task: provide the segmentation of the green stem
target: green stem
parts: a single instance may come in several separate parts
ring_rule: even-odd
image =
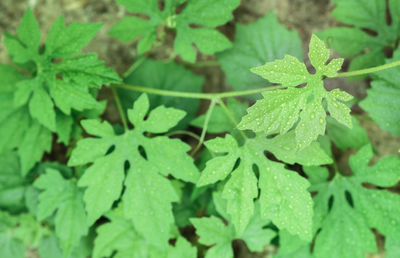
[[[213,99],[212,99],[206,114],[204,122],[203,127],[198,144],[192,152],[191,155],[194,156],[200,148],[202,145],[204,141],[208,126],[211,115],[217,101],[218,103],[219,99],[215,98]]]
[[[205,61],[202,61],[194,63],[183,63],[186,65],[193,67],[205,67],[220,66],[220,64],[218,60],[209,60]]]
[[[112,86],[111,88],[115,101],[115,103],[116,105],[121,118],[125,131],[129,130],[128,129],[127,118],[126,120],[125,114],[122,107],[118,94],[116,91],[115,87]]]
[[[116,84],[115,87],[117,87],[145,93],[166,96],[199,99],[207,99],[211,100],[214,99],[232,97],[236,97],[250,95],[264,92],[265,91],[269,91],[279,89],[287,88],[287,86],[281,86],[283,85],[267,87],[258,89],[241,91],[237,91],[218,93],[197,93],[183,92],[164,90],[160,89],[137,86],[125,84]]]
[[[396,62],[389,63],[384,65],[374,67],[360,70],[355,71],[347,72],[340,73],[333,77],[330,78],[344,77],[347,77],[363,75],[376,72],[383,70],[389,69],[395,67],[400,66],[400,61],[396,61]]]
[[[136,60],[135,61],[127,71],[123,74],[123,78],[126,78],[127,77],[141,65],[146,59],[146,57],[144,56],[140,56],[142,57],[138,57],[140,58]]]
[[[287,86],[281,85],[261,88],[257,89],[240,91],[236,91],[217,93],[198,93],[182,92],[165,90],[140,86],[131,85],[127,84],[117,84],[112,87],[117,87],[135,91],[140,92],[158,95],[180,98],[207,99],[211,100],[231,97],[235,97],[251,95],[268,91],[287,88]],[[383,70],[392,68],[400,65],[400,60],[395,62],[371,68],[364,69],[356,71],[340,73],[335,76],[330,78],[347,77],[362,75],[377,72]],[[144,59],[144,57],[136,61],[129,70],[130,72],[137,68]]]
[[[232,122],[235,126],[237,129],[238,123],[233,115],[225,104],[221,99],[218,99],[219,103],[218,101],[219,104],[222,108],[228,117]],[[243,131],[238,129],[238,130],[242,136],[245,140],[248,139],[246,135],[245,135]]]
[[[166,136],[182,135],[186,135],[190,136],[198,141],[200,141],[200,136],[199,136],[196,134],[189,131],[181,130],[177,130],[179,131],[176,131],[166,134]]]

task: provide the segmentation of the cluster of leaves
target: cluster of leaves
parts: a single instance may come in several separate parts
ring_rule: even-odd
[[[261,88],[275,83],[283,86],[251,97],[256,102],[252,106],[233,98],[213,100],[206,114],[197,116],[199,101],[136,93],[120,88],[116,97],[128,122],[122,127],[99,119],[107,103],[96,100],[98,91],[104,85],[121,82],[120,77],[93,54],[82,54],[81,50],[95,35],[102,25],[73,23],[66,27],[62,17],[55,21],[43,45],[38,24],[30,10],[26,11],[16,36],[6,34],[5,43],[14,65],[0,65],[0,257],[24,257],[28,251],[35,251],[42,257],[182,257],[233,258],[232,242],[240,238],[251,252],[263,252],[266,244],[280,245],[276,257],[363,257],[378,250],[373,230],[385,236],[386,257],[397,257],[400,238],[400,196],[389,190],[400,181],[400,158],[394,155],[382,158],[370,166],[373,150],[365,130],[351,113],[352,96],[338,89],[327,91],[323,83],[326,78],[336,77],[344,59],[331,59],[331,53],[322,40],[313,34],[310,42],[308,57],[316,73],[310,73],[302,60],[302,47],[297,33],[284,28],[273,13],[249,25],[237,25],[235,39],[232,43],[214,28],[232,19],[232,13],[240,1],[224,0],[211,1],[197,0],[133,1],[119,0],[134,16],[126,17],[112,28],[111,35],[124,41],[139,40],[138,52],[142,54],[151,49],[166,27],[175,30],[174,50],[184,61],[195,62],[197,53],[193,43],[203,54],[216,54],[229,83],[236,90]],[[379,37],[386,34],[385,45],[393,43],[398,34],[397,1],[388,1],[393,22],[388,25],[382,8],[386,8],[384,1],[338,1],[335,16],[355,28],[335,28],[318,34],[347,58],[368,48],[367,58],[380,58],[372,42],[383,44],[380,38],[374,39],[359,28],[369,27],[377,30]],[[398,68],[375,73],[367,97],[359,104],[381,128],[395,135],[400,135],[399,72]],[[155,90],[182,91],[195,95],[200,92],[204,79],[177,64],[146,60],[124,80],[126,84],[141,85]],[[174,135],[183,133],[193,136],[194,132],[185,131],[188,125],[202,129],[200,144],[207,132],[210,137],[199,155],[189,155],[190,145]],[[349,148],[359,151],[349,159],[350,174],[338,170],[335,158],[339,149],[343,152]],[[347,44],[353,51],[347,55],[339,51],[343,46],[334,38],[350,31],[366,44]],[[54,157],[44,157],[44,152],[53,153],[52,147],[59,143],[67,145],[69,150],[62,154],[62,162],[52,162]],[[360,6],[377,17],[371,22],[348,10]],[[184,228],[194,229],[198,238],[186,235]],[[396,50],[389,62],[400,60],[400,50]]]
[[[44,152],[50,152],[52,143],[52,131],[58,135],[58,141],[67,144],[72,136],[79,135],[74,125],[75,120],[83,116],[97,116],[103,112],[106,105],[95,100],[95,93],[91,93],[91,89],[98,89],[104,84],[120,81],[119,76],[112,70],[104,66],[103,62],[97,59],[97,54],[80,54],[81,50],[94,36],[101,26],[100,24],[89,24],[73,23],[66,28],[63,17],[58,18],[51,28],[45,44],[41,46],[41,33],[37,21],[29,9],[22,18],[17,37],[5,33],[5,45],[18,69],[3,64],[0,68],[1,77],[5,79],[1,91],[0,131],[2,138],[0,145],[0,152],[11,149],[17,148],[21,159],[22,172],[27,173],[42,156]]]
[[[369,67],[373,67],[384,63],[385,56],[397,48],[398,42],[400,38],[400,3],[396,0],[380,1],[382,0],[365,0],[359,1],[349,0],[332,0],[337,6],[333,12],[333,16],[343,23],[349,26],[332,28],[322,31],[319,35],[329,43],[331,47],[344,57],[349,58],[353,58],[350,65],[349,70],[356,70]]]
[[[174,41],[174,51],[176,55],[180,55],[183,60],[193,63],[196,59],[196,50],[193,46],[194,43],[202,53],[209,54],[213,54],[228,48],[232,45],[228,39],[214,28],[227,22],[232,19],[232,11],[237,8],[240,2],[239,0],[191,0],[187,2],[184,0],[166,0],[161,7],[158,0],[138,0],[134,1],[126,0],[118,0],[117,2],[122,5],[129,11],[133,13],[146,15],[149,19],[137,16],[126,17],[114,26],[110,33],[114,37],[126,42],[134,40],[140,37],[138,48],[138,53],[141,54],[149,50],[157,39],[157,30],[160,25],[176,30],[176,37]],[[192,27],[197,25],[197,29]]]

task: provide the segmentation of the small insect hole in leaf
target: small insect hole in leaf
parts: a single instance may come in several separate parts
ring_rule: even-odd
[[[311,65],[307,65],[307,69],[310,74],[316,74],[316,70],[315,67],[314,67]]]
[[[362,28],[362,31],[366,32],[367,34],[373,37],[377,37],[378,36],[378,32],[375,31],[371,29],[367,28]]]
[[[115,145],[113,145],[107,150],[106,155],[107,155],[111,154],[115,149]]]
[[[295,87],[296,88],[302,88],[306,87],[307,83],[302,83],[304,84],[301,84]]]
[[[163,0],[158,0],[158,7],[162,12],[165,8],[165,1]]]
[[[311,243],[315,243],[315,241],[319,234],[322,230],[322,228],[319,228],[316,232],[314,236],[313,241],[311,241]],[[314,252],[315,244],[311,244],[310,247],[310,253],[313,253]]]
[[[130,168],[130,164],[128,160],[127,159],[124,163],[124,170],[126,176]]]
[[[147,160],[147,155],[145,150],[143,146],[141,145],[139,145],[138,148],[139,153],[143,158]]]
[[[385,13],[386,23],[389,27],[392,23],[392,18],[390,10],[390,7],[389,0],[386,0],[386,8]]]
[[[392,58],[393,57],[394,49],[392,46],[387,46],[385,47],[384,47],[383,51],[384,55],[388,58]]]
[[[328,201],[328,211],[331,211],[333,204],[334,200],[334,196],[333,195],[331,196],[330,197]]]
[[[354,207],[354,204],[353,199],[349,191],[346,190],[344,194],[345,194],[345,197],[348,203],[351,207]]]
[[[52,60],[52,64],[57,64],[61,63],[63,59],[61,58],[53,58]]]
[[[255,164],[253,164],[252,167],[252,169],[255,174],[257,178],[258,180],[260,175],[259,167]]]
[[[234,167],[233,167],[232,171],[236,170],[239,166],[241,162],[241,160],[242,159],[238,158],[235,163]]]

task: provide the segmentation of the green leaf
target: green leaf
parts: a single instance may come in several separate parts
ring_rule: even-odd
[[[77,188],[76,184],[71,180],[65,180],[57,170],[47,169],[45,174],[41,175],[34,183],[34,186],[44,191],[39,196],[39,201],[37,215],[39,220],[42,220],[50,216],[56,211],[55,220],[56,234],[59,239],[65,256],[68,256],[78,244],[83,236],[88,233],[88,227],[86,214],[84,208],[81,191]]]
[[[244,241],[251,252],[260,252],[264,251],[264,247],[271,242],[271,241],[276,235],[275,231],[269,228],[264,228],[271,222],[262,218],[260,212],[260,205],[257,204],[255,208],[254,214],[250,221],[245,230],[240,237]]]
[[[367,188],[362,185],[367,183],[382,187],[390,187],[396,185],[400,178],[400,160],[396,155],[383,158],[371,167],[368,164],[373,155],[371,145],[366,145],[355,155],[350,158],[350,165],[354,176],[346,177],[337,174],[332,181],[326,182],[327,176],[318,180],[313,180],[313,185],[309,191],[318,192],[314,199],[315,206],[314,232],[322,228],[316,237],[314,252],[316,257],[365,257],[366,253],[377,252],[375,237],[371,230],[373,227],[386,237],[400,237],[397,227],[400,223],[399,217],[394,214],[399,213],[400,197],[385,189]],[[305,172],[310,176],[320,173],[320,171],[306,169]]]
[[[388,0],[389,6],[386,6],[386,1],[374,0],[334,0],[336,7],[333,12],[333,16],[343,23],[350,27],[330,28],[317,34],[328,43],[336,51],[346,58],[355,57],[351,63],[349,69],[351,71],[379,65],[384,63],[384,47],[393,45],[399,37],[400,33],[398,19],[394,18],[392,24],[388,25],[387,20],[387,15],[393,17],[397,17],[399,12],[396,6],[398,4],[396,0]],[[366,28],[375,32],[376,36],[365,31]]]
[[[318,142],[313,142],[308,146],[301,150],[297,150],[295,135],[294,130],[288,133],[283,135],[279,135],[273,138],[269,139],[265,138],[264,141],[266,150],[270,152],[277,158],[282,161],[286,163],[292,164],[297,163],[306,166],[316,166],[326,164],[330,164],[333,162],[330,156],[323,150]]]
[[[11,216],[7,213],[1,211],[0,214],[0,253],[1,257],[10,258],[24,258],[25,256],[26,248],[22,242],[18,239],[13,236],[13,228],[17,227],[18,222],[16,218]]]
[[[50,152],[52,144],[52,136],[50,131],[35,121],[30,126],[25,133],[19,146],[18,153],[20,157],[22,170],[25,176],[31,167],[32,168],[35,164],[37,162],[41,160],[44,152]]]
[[[177,27],[178,34],[175,40],[174,48],[176,53],[180,55],[185,60],[192,63],[196,62],[196,50],[192,45],[196,45],[199,50],[200,51],[205,54],[213,54],[222,51],[231,47],[231,43],[224,35],[217,31],[213,29],[201,28],[194,29],[189,27],[188,28],[189,24],[185,24],[182,26]]]
[[[269,162],[271,163],[267,169],[268,173],[261,173],[260,175],[259,186],[261,190],[260,198],[261,206],[261,213],[263,217],[269,219],[281,229],[286,229],[291,233],[299,236],[302,240],[310,241],[311,237],[312,215],[313,215],[311,197],[306,193],[309,183],[298,175],[285,169],[282,164]]]
[[[62,58],[69,57],[72,55],[80,53],[82,48],[89,43],[103,25],[99,24],[88,24],[75,22],[66,27],[64,19],[61,15],[54,23],[50,30],[46,40],[46,44],[45,55],[49,56]]]
[[[173,6],[169,6],[163,10],[158,9],[158,2],[153,0],[150,1],[140,0],[134,2],[125,0],[118,0],[118,4],[123,5],[128,11],[136,13],[144,13],[151,18],[148,20],[136,17],[124,17],[121,21],[114,25],[110,31],[110,35],[124,42],[131,41],[141,37],[138,48],[140,54],[141,54],[149,50],[154,43],[156,39],[157,28],[169,15],[172,11]]]
[[[30,9],[27,9],[21,21],[21,25],[18,29],[18,36],[19,38],[30,50],[37,51],[39,47],[41,38],[41,31],[40,31],[38,23],[35,18],[34,15]]]
[[[386,238],[385,241],[385,257],[388,258],[396,258],[400,253],[400,239],[396,238]]]
[[[144,19],[137,17],[126,17],[118,23],[111,29],[110,34],[114,37],[126,42],[134,40],[140,37],[138,47],[139,55],[149,50],[155,42],[157,37],[157,28],[161,25],[176,29],[177,35],[174,42],[174,47],[176,54],[180,54],[185,61],[192,62],[196,61],[196,51],[193,45],[194,43],[200,51],[206,54],[213,54],[216,52],[221,51],[231,46],[229,40],[214,28],[227,22],[233,18],[232,11],[237,8],[240,2],[239,0],[223,0],[213,1],[209,0],[201,1],[190,1],[185,5],[184,9],[177,14],[177,7],[183,1],[167,1],[163,9],[159,9],[159,5],[157,1],[149,1],[139,0],[134,2],[123,0],[117,2],[122,5],[129,11],[135,13],[142,13],[148,16],[150,19]],[[190,26],[194,24],[202,27],[200,28],[194,28]]]
[[[35,118],[42,124],[52,131],[54,131],[56,127],[56,120],[53,102],[52,101],[50,97],[45,91],[45,90],[41,88],[37,88],[34,92],[32,97],[29,103],[29,110],[32,117]]]
[[[215,106],[212,112],[208,123],[207,132],[212,133],[216,133],[229,132],[233,130],[236,126],[229,118],[221,106]],[[228,98],[226,105],[232,114],[236,121],[239,121],[244,114],[248,105],[247,103],[242,103],[238,101],[233,98]],[[203,128],[206,115],[203,114],[190,122],[190,125],[195,126],[199,128]]]
[[[365,129],[361,126],[359,121],[356,118],[352,117],[353,128],[349,128],[339,123],[328,116],[327,121],[327,133],[330,139],[334,142],[336,146],[345,151],[348,148],[359,148],[369,143],[368,135]]]
[[[25,213],[20,213],[17,215],[11,215],[3,211],[0,211],[0,253],[1,257],[12,258],[26,257],[28,252],[27,247],[36,248],[44,235],[48,235],[50,233],[46,225],[43,225],[34,218],[33,215]]]
[[[222,196],[223,198],[228,200],[227,207],[227,212],[232,216],[232,222],[235,226],[235,228],[238,233],[239,234],[243,232],[248,224],[250,219],[254,212],[253,201],[258,195],[257,179],[252,170],[248,167],[244,165],[239,165],[239,167],[233,171],[231,176],[229,180],[226,184],[223,191]]]
[[[38,247],[38,252],[41,258],[64,258],[64,257],[60,248],[56,237],[54,236],[49,236],[51,237],[46,237],[42,239]],[[86,238],[83,238],[80,242],[78,246],[74,249],[72,253],[68,258],[85,258],[91,255],[92,249],[93,249],[90,242],[90,239]]]
[[[60,132],[64,134],[61,138],[65,139],[69,138],[64,133],[69,131],[56,128],[57,114],[59,109],[66,115],[70,115],[72,109],[79,111],[90,110],[98,110],[102,108],[102,104],[97,102],[90,91],[91,88],[99,88],[104,84],[108,84],[121,81],[118,75],[110,69],[104,66],[103,62],[97,59],[97,54],[78,55],[82,49],[95,35],[100,28],[101,24],[89,24],[73,23],[66,28],[62,16],[55,22],[51,28],[44,47],[44,51],[39,51],[40,32],[32,12],[28,9],[18,29],[18,37],[7,35],[6,45],[15,62],[20,63],[32,62],[32,68],[27,69],[30,74],[25,80],[14,85],[14,100],[15,108],[29,105],[30,116],[53,132]],[[58,124],[64,127],[65,124]]]
[[[266,150],[265,137],[261,136],[247,140],[243,146],[239,147],[231,135],[226,135],[226,138],[216,138],[205,143],[208,149],[215,153],[224,153],[224,155],[218,156],[207,162],[206,167],[203,171],[197,185],[201,186],[214,183],[220,180],[223,180],[231,174],[224,187],[222,197],[227,200],[227,211],[231,218],[236,231],[239,235],[244,231],[254,213],[254,200],[258,195],[258,187],[261,191],[260,198],[261,210],[261,214],[264,219],[269,219],[280,228],[284,228],[306,240],[311,240],[312,204],[311,198],[306,189],[309,185],[307,181],[295,173],[284,168],[283,164],[271,161],[267,159],[264,153]],[[254,172],[256,166],[260,179],[257,186],[257,179]],[[239,165],[235,165],[239,159]]]
[[[12,211],[21,211],[24,207],[24,199],[25,185],[25,181],[22,175],[20,166],[18,156],[16,152],[11,152],[0,155],[0,205],[1,209],[6,209]]]
[[[16,69],[9,66],[0,66],[0,73],[4,79],[4,84],[1,84],[0,89],[0,135],[3,135],[0,139],[0,154],[16,148],[21,160],[21,166],[23,174],[24,175],[34,166],[36,162],[40,161],[44,152],[49,152],[51,148],[52,140],[51,132],[46,128],[30,117],[29,110],[27,105],[20,106],[16,106],[14,102],[14,94],[15,86],[20,82],[24,82],[27,80],[22,80],[24,77]]]
[[[251,72],[273,83],[281,84],[285,86],[296,86],[307,82],[307,78],[308,72],[305,64],[300,62],[295,56],[285,55],[282,60],[276,60],[273,62],[266,63],[265,65],[260,66],[250,69]]]
[[[78,142],[77,147],[73,151],[68,164],[72,166],[83,165],[89,163],[94,163],[85,172],[79,181],[79,186],[87,187],[84,197],[90,225],[102,215],[109,210],[114,202],[120,198],[124,181],[126,187],[124,196],[122,197],[125,201],[124,210],[126,217],[132,219],[136,229],[150,242],[157,246],[164,247],[168,244],[169,234],[173,220],[171,202],[179,201],[169,180],[164,177],[170,175],[178,179],[195,183],[199,175],[191,157],[187,153],[190,147],[178,139],[171,139],[165,136],[146,137],[143,132],[156,133],[164,132],[177,124],[182,116],[183,112],[170,108],[158,108],[149,113],[148,119],[144,120],[149,108],[149,101],[144,93],[134,104],[132,109],[128,110],[129,121],[134,125],[134,129],[126,131],[123,135],[116,135],[107,121],[101,124],[97,121],[89,120],[83,121],[82,125],[88,133],[99,138],[87,138]],[[153,118],[171,115],[169,120],[162,119],[157,121]],[[153,183],[165,190],[160,192],[154,187]],[[143,183],[148,186],[143,188]],[[127,173],[127,177],[125,181],[125,173]],[[161,234],[153,234],[157,231]]]
[[[156,258],[159,257],[165,258],[174,257],[185,257],[192,258],[196,257],[196,248],[191,246],[191,244],[183,238],[179,237],[175,244],[175,247],[169,245],[168,248],[162,251],[156,246],[152,245],[152,243],[147,241],[138,233],[131,220],[126,219],[122,214],[118,214],[123,210],[119,207],[108,216],[111,221],[103,224],[97,228],[97,236],[94,242],[93,258],[109,257],[112,256],[117,258],[142,257]]]
[[[208,218],[194,218],[190,219],[191,223],[193,224],[196,229],[196,234],[200,236],[199,243],[206,245],[215,245],[208,250],[205,257],[208,258],[233,258],[233,251],[231,247],[231,243],[235,237],[234,231],[233,227],[229,226],[225,226],[223,222],[219,219],[212,216]]]
[[[168,258],[182,257],[183,258],[196,258],[197,256],[197,249],[190,244],[185,238],[181,237],[179,237],[176,242],[175,245],[175,247],[170,247],[168,253]]]
[[[65,27],[63,18],[59,18],[51,29],[43,51],[39,52],[40,32],[35,19],[31,11],[27,10],[18,29],[18,37],[9,35],[6,36],[6,45],[15,62],[24,63],[31,61],[36,64],[31,66],[25,65],[24,67],[31,76],[26,77],[10,66],[0,66],[0,75],[4,80],[0,88],[0,132],[2,136],[0,140],[0,153],[12,149],[16,148],[20,157],[22,170],[26,174],[42,157],[44,152],[50,152],[52,144],[52,137],[51,132],[57,132],[59,141],[67,143],[72,133],[73,120],[77,118],[71,118],[71,109],[82,111],[94,110],[97,112],[104,108],[104,103],[97,103],[89,88],[99,88],[106,83],[116,82],[120,80],[117,74],[110,69],[105,67],[95,54],[80,55],[76,56],[95,34],[100,27],[96,25],[75,23]],[[83,115],[89,117],[88,113],[79,113],[77,117]]]
[[[146,242],[138,234],[133,226],[132,221],[121,218],[114,218],[111,222],[103,224],[97,228],[97,236],[94,243],[93,258],[108,257],[112,255],[114,251],[117,251],[115,257],[119,258],[128,257],[146,257],[147,253]]]
[[[308,146],[317,139],[319,135],[324,135],[326,123],[325,119],[326,112],[323,106],[323,99],[328,103],[327,108],[331,116],[341,123],[352,128],[350,110],[343,102],[351,100],[352,96],[347,93],[337,89],[330,91],[326,91],[323,84],[323,76],[334,77],[343,63],[343,59],[335,59],[326,64],[330,53],[323,42],[313,34],[310,45],[309,57],[316,70],[316,74],[310,74],[305,67],[294,57],[286,56],[285,59],[267,63],[263,66],[254,68],[251,70],[264,78],[276,83],[281,83],[289,88],[282,90],[268,91],[263,94],[263,99],[257,101],[253,106],[248,109],[248,114],[244,116],[238,126],[238,128],[244,130],[248,129],[257,132],[263,132],[267,135],[277,133],[284,135],[295,126],[296,140],[298,149],[302,149]],[[292,87],[304,83],[308,84],[302,88],[298,88]]]
[[[15,84],[23,80],[24,76],[11,66],[4,65],[0,65],[0,75],[2,79],[2,83],[0,85],[0,135],[3,135],[0,139],[0,153],[3,153],[19,146],[24,134],[29,126],[29,121],[28,110],[14,108],[13,93],[15,89]]]
[[[303,53],[301,42],[298,34],[294,31],[287,30],[284,26],[280,25],[275,14],[272,12],[266,16],[249,25],[236,24],[236,33],[232,48],[223,52],[217,54],[218,59],[227,77],[228,83],[236,90],[245,90],[266,87],[269,83],[258,76],[250,72],[250,68],[264,64],[267,61],[272,61],[276,59],[283,58],[285,54],[294,56],[301,60]]]
[[[400,91],[398,75],[400,68],[393,68],[389,70],[376,73],[377,78],[371,84],[371,89],[367,90],[367,97],[359,104],[363,109],[368,112],[369,116],[383,129],[395,135],[400,135]],[[388,59],[387,63],[400,60],[400,50],[397,50],[394,54],[393,59]]]
[[[304,258],[311,258],[310,245],[311,244],[301,239],[298,237],[290,234],[285,230],[283,230],[279,232],[279,246],[278,253],[273,257],[276,258],[289,258],[293,257]]]
[[[145,124],[143,124],[143,130],[147,132],[157,133],[166,133],[177,124],[177,121],[180,121],[187,113],[179,109],[171,108],[167,108],[163,106],[159,106],[152,111],[147,119]]]
[[[151,236],[151,240],[154,245],[162,247],[165,243],[165,240],[169,238],[170,233],[169,231],[171,226],[174,222],[171,203],[178,201],[178,197],[169,180],[157,173],[157,169],[146,162],[136,162],[136,168],[134,172],[129,174],[125,181],[126,191],[123,197],[126,217],[132,219],[134,222],[135,228],[145,236]],[[157,235],[153,233],[157,231]]]
[[[20,242],[16,240],[9,238],[7,233],[1,232],[0,235],[0,253],[1,257],[8,258],[25,258],[25,254],[26,250],[25,246]]]
[[[167,63],[159,62],[147,59],[131,74],[125,79],[125,83],[133,85],[140,85],[152,88],[174,91],[200,93],[204,80],[203,78],[198,76],[181,66],[174,63]],[[187,116],[181,120],[177,127],[178,128],[183,128],[196,116],[199,105],[199,101],[194,99],[188,99],[154,95],[153,94],[148,96],[151,103],[151,107],[154,108],[159,105],[181,109],[187,112]],[[117,89],[122,103],[125,109],[131,108],[131,103],[138,98],[140,94],[131,90]]]
[[[54,236],[50,237],[43,238],[38,248],[38,252],[41,258],[63,258],[62,252],[59,247],[58,244],[57,238]]]
[[[272,222],[269,220],[261,217],[260,208],[259,202],[256,202],[255,205],[254,213],[249,222],[243,233],[239,234],[236,233],[236,238],[242,239],[246,244],[250,251],[255,252],[263,252],[264,248],[277,234],[270,228],[265,228]],[[215,191],[213,194],[213,201],[219,214],[226,220],[231,224],[231,220],[229,215],[227,213],[227,201],[222,198],[222,193],[219,191]]]
[[[10,35],[6,33],[4,42],[6,46],[8,51],[12,57],[13,61],[17,63],[26,63],[30,60],[37,60],[38,56],[39,47],[41,39],[41,32],[38,26],[38,24],[31,10],[27,9],[24,15],[21,20],[21,25],[17,29],[18,37]]]

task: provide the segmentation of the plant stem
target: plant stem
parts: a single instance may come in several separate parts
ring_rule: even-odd
[[[196,134],[189,131],[181,130],[177,130],[179,131],[176,131],[166,134],[166,136],[182,135],[186,135],[190,136],[198,141],[200,141],[200,137]]]
[[[219,99],[217,98],[213,98],[215,99],[212,99],[206,114],[204,122],[202,131],[200,137],[200,139],[197,145],[193,151],[192,151],[191,155],[194,156],[200,148],[204,141],[208,126],[211,115],[217,101],[218,103]]]
[[[123,78],[126,78],[127,77],[134,71],[146,60],[145,56],[142,56],[140,57],[136,60],[135,61],[127,71],[123,74]]]
[[[232,122],[235,126],[237,129],[238,123],[233,115],[225,104],[221,99],[218,99],[218,102],[219,104],[222,108],[228,117]],[[238,129],[238,130],[242,136],[245,140],[248,139],[246,135],[245,135],[243,131]]]
[[[123,124],[123,126],[126,132],[128,129],[127,121],[125,115],[125,114],[122,107],[118,94],[116,91],[115,87],[112,86],[111,88],[115,101],[115,103],[117,107],[119,113]]]
[[[258,89],[241,91],[237,91],[218,93],[198,93],[182,92],[165,90],[145,87],[125,84],[116,84],[115,87],[117,87],[145,93],[166,96],[199,99],[209,99],[209,100],[222,98],[233,97],[243,96],[255,94],[273,90],[287,88],[287,86],[281,86],[283,85],[267,87]]]
[[[218,60],[209,60],[205,61],[202,61],[194,63],[183,63],[186,65],[193,67],[205,67],[220,66],[220,64]]]
[[[240,91],[236,91],[217,93],[200,93],[182,92],[165,90],[159,89],[140,86],[131,85],[127,84],[116,84],[112,87],[117,87],[135,91],[140,92],[158,95],[180,98],[207,99],[211,100],[232,97],[237,97],[242,96],[251,95],[268,91],[287,88],[287,86],[281,85],[274,86],[261,88],[257,89]],[[371,68],[364,69],[356,71],[339,73],[335,76],[329,78],[348,77],[362,75],[377,72],[382,70],[389,69],[395,67],[400,66],[400,61],[396,61],[391,63]],[[146,58],[142,57],[136,61],[129,70],[130,73],[136,69]]]
[[[384,65],[374,67],[360,70],[348,72],[339,73],[335,76],[330,78],[344,77],[347,77],[363,75],[376,72],[383,70],[389,69],[395,67],[400,66],[400,61],[396,61],[396,62],[389,63]]]

